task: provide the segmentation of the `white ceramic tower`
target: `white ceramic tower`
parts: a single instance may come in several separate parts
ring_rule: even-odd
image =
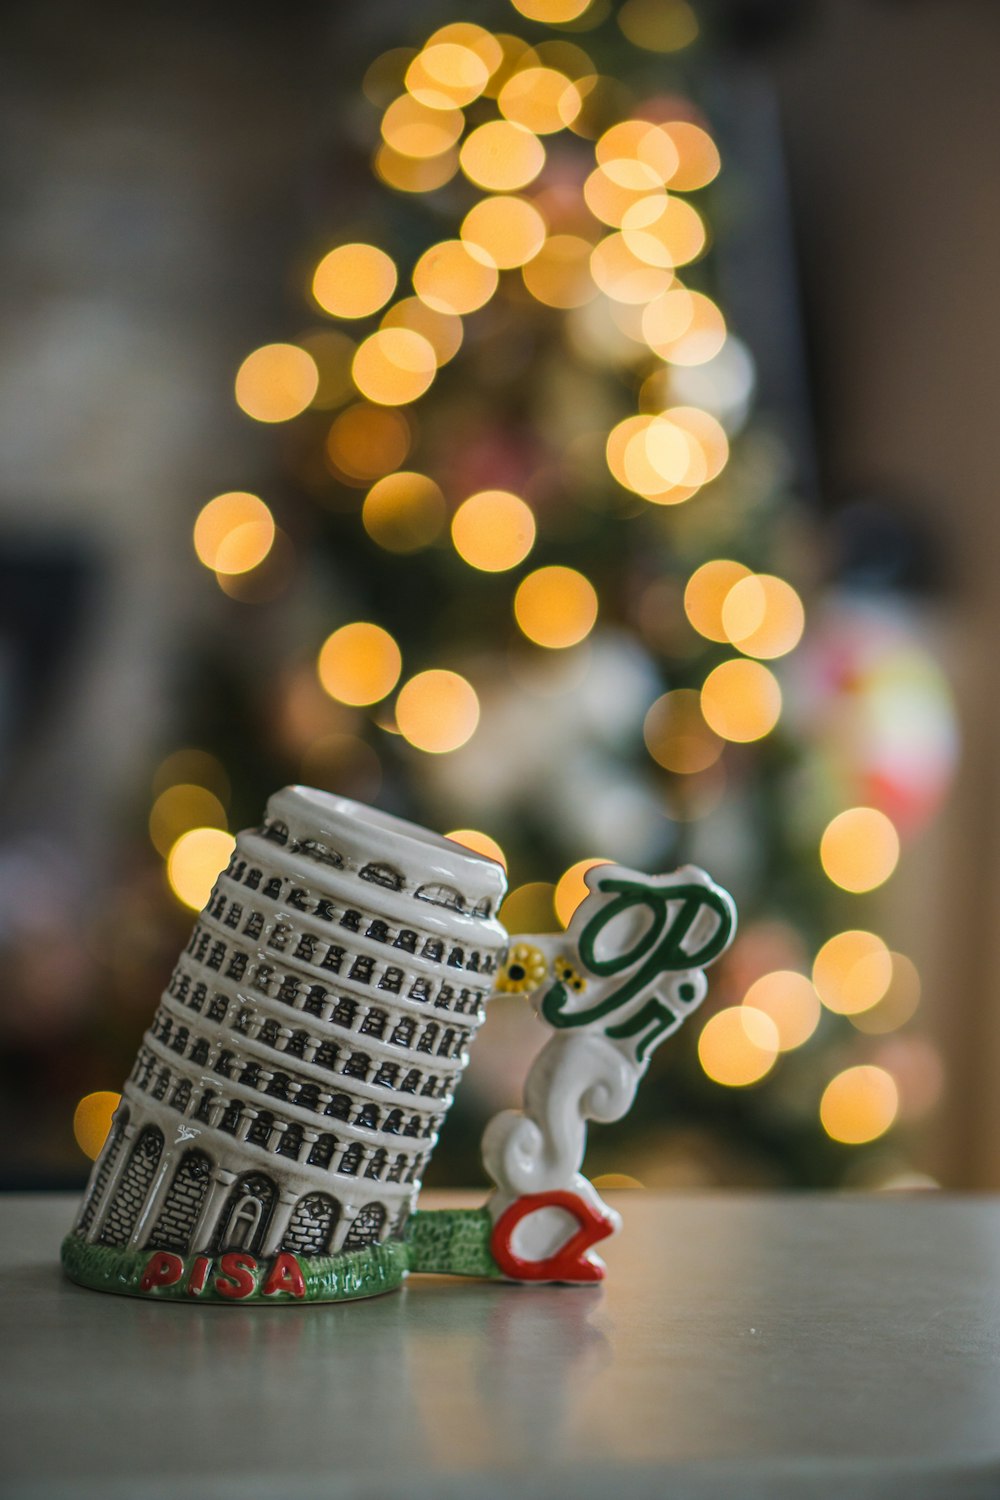
[[[334,1255],[400,1236],[463,1068],[508,938],[495,916],[506,885],[502,868],[412,824],[333,795],[293,786],[271,797],[262,827],[239,835],[229,868],[219,877],[145,1036],[105,1148],[95,1165],[74,1234],[98,1246],[213,1254],[235,1249],[266,1258],[285,1249],[303,1257]]]

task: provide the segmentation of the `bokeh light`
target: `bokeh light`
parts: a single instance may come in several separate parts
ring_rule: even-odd
[[[363,524],[370,537],[387,551],[404,554],[415,552],[432,544],[443,531],[446,519],[446,506],[440,487],[429,477],[413,471],[401,471],[379,480],[366,495],[362,511]]]
[[[554,885],[548,882],[528,882],[511,890],[499,909],[498,918],[513,939],[521,934],[544,933],[552,931],[555,925],[554,902]]]
[[[314,409],[333,410],[352,396],[354,390],[350,372],[356,346],[354,340],[342,330],[332,328],[319,330],[301,337],[301,345],[314,360],[318,373],[317,389],[311,404]]]
[[[579,89],[562,73],[550,67],[528,67],[517,71],[505,82],[496,99],[501,113],[506,119],[522,125],[537,134],[555,133],[569,126],[580,113],[583,103]]]
[[[433,347],[427,339],[410,329],[389,327],[377,330],[359,345],[352,366],[352,375],[358,390],[372,402],[388,406],[396,406],[415,401],[430,387],[437,369],[437,358]]]
[[[701,127],[692,122],[677,120],[665,124],[662,128],[669,136],[676,148],[678,157],[678,165],[671,177],[670,184],[674,190],[691,191],[705,186],[717,176],[721,164],[718,150],[711,136]]]
[[[674,285],[656,302],[646,309],[643,318],[643,334],[653,351],[673,365],[693,367],[708,363],[718,355],[726,342],[727,334],[725,319],[717,304],[703,294]]]
[[[477,854],[493,860],[507,870],[507,861],[504,852],[499,844],[487,834],[475,829],[462,828],[446,833],[445,837]]]
[[[111,1128],[113,1116],[121,1100],[121,1094],[109,1091],[95,1091],[84,1096],[76,1106],[73,1119],[73,1133],[78,1146],[92,1161],[100,1155]]]
[[[611,864],[607,858],[596,857],[579,860],[564,872],[555,886],[553,897],[556,914],[563,927],[568,928],[574,914],[589,893],[584,877],[588,871],[602,865]]]
[[[896,1031],[912,1018],[919,1006],[921,997],[921,981],[919,972],[911,959],[902,953],[891,951],[892,975],[886,992],[877,1003],[864,1011],[852,1014],[849,1018],[855,1029],[867,1034],[882,1035]]]
[[[892,959],[886,944],[877,934],[861,929],[850,929],[834,935],[822,945],[814,961],[812,975],[814,985],[825,1007],[836,1014],[851,1015],[864,1011],[877,1004],[888,991],[892,978]]]
[[[685,0],[626,0],[615,16],[623,33],[634,45],[649,51],[666,54],[679,51],[691,44],[699,34],[698,22],[692,6]]]
[[[465,139],[459,153],[460,166],[466,177],[476,185],[490,191],[509,193],[522,189],[539,175],[545,162],[545,148],[536,135],[525,127],[508,120],[495,120],[477,127]]]
[[[434,110],[447,110],[468,105],[482,94],[490,75],[491,69],[476,50],[453,40],[431,41],[410,63],[405,76],[405,85],[410,94],[421,104]]]
[[[230,834],[213,827],[199,827],[186,832],[179,837],[169,852],[166,868],[167,879],[173,893],[180,902],[191,909],[200,911],[207,902],[218,874],[226,867],[235,847],[235,838]]]
[[[467,214],[461,226],[461,238],[468,244],[478,246],[501,270],[525,265],[538,253],[546,240],[546,223],[538,209],[524,199],[505,194],[481,200]]]
[[[397,285],[397,271],[393,260],[382,250],[371,244],[357,242],[338,246],[325,255],[316,268],[312,283],[312,294],[318,305],[327,313],[345,319],[364,318],[379,310],[391,297]]]
[[[771,1070],[779,1052],[779,1034],[774,1021],[761,1011],[745,1006],[734,1006],[719,1011],[708,1020],[702,1030],[698,1042],[698,1055],[703,1070],[714,1082],[730,1087],[744,1087],[758,1082]]]
[[[479,246],[456,239],[441,242],[431,247],[420,257],[413,271],[413,284],[418,297],[434,310],[454,315],[471,313],[486,304],[493,295],[498,285],[498,272],[494,261]]]
[[[440,754],[454,751],[470,739],[478,726],[480,711],[478,697],[472,685],[461,675],[450,670],[432,669],[417,674],[404,684],[396,699],[396,724],[401,735],[414,747],[427,753]]]
[[[776,970],[763,975],[750,985],[743,999],[743,1005],[767,1015],[776,1026],[778,1050],[785,1052],[801,1046],[813,1035],[820,1020],[821,1008],[819,998],[813,985],[805,975],[791,970]]]
[[[584,183],[584,199],[592,214],[603,223],[614,228],[620,228],[627,212],[637,204],[652,202],[655,194],[662,203],[666,201],[659,173],[652,165],[632,158],[605,160],[593,170]]]
[[[184,747],[170,753],[159,764],[152,778],[151,787],[154,798],[173,785],[181,783],[199,784],[212,791],[223,805],[227,805],[230,794],[230,781],[224,766],[215,755],[199,748]]]
[[[832,882],[843,889],[857,893],[869,891],[883,884],[893,872],[898,861],[900,849],[899,838],[893,823],[884,813],[872,807],[854,807],[843,812],[832,819],[825,829],[820,842],[820,858],[825,873]]]
[[[642,199],[626,208],[621,221],[621,232],[627,246],[637,258],[653,267],[674,267],[686,264],[698,258],[705,249],[707,237],[704,223],[695,209],[684,200],[673,196],[657,196]]]
[[[408,328],[426,338],[433,348],[439,366],[448,363],[460,349],[463,339],[463,325],[459,316],[432,308],[417,296],[402,299],[387,310],[382,319],[381,326]]]
[[[548,24],[560,24],[575,20],[583,15],[593,0],[511,0],[513,8],[529,19]]]
[[[615,301],[631,305],[645,304],[664,293],[672,280],[672,272],[648,264],[637,256],[620,233],[613,233],[601,240],[593,249],[590,259],[591,274],[597,286]]]
[[[548,306],[565,309],[583,306],[599,293],[590,271],[591,244],[588,240],[573,234],[555,234],[547,239],[538,254],[523,267],[521,273],[525,286],[536,300]]]
[[[751,570],[740,562],[729,559],[712,559],[695,570],[688,580],[684,594],[684,609],[691,624],[704,638],[720,643],[726,642],[728,637],[722,623],[722,608],[730,591],[736,583],[750,575]]]
[[[195,522],[193,533],[194,548],[199,559],[206,567],[220,574],[239,574],[251,570],[262,562],[272,547],[275,535],[275,524],[270,510],[260,498],[248,492],[236,491],[218,495],[203,507]]]
[[[381,129],[385,143],[401,156],[422,159],[438,157],[449,150],[458,140],[464,128],[465,118],[459,109],[442,110],[430,108],[406,93],[394,101],[384,113]]]
[[[457,150],[452,149],[431,157],[421,158],[406,155],[383,143],[375,153],[373,164],[376,175],[382,182],[398,191],[415,194],[431,192],[444,185],[456,175],[459,163]]]
[[[451,533],[455,549],[465,562],[477,569],[489,572],[506,571],[524,560],[534,544],[536,531],[534,516],[527,504],[515,494],[501,490],[488,490],[472,495],[459,506],[452,520]]]
[[[165,858],[180,835],[195,827],[206,826],[227,829],[227,812],[214,793],[203,786],[191,783],[178,783],[164,789],[156,799],[151,810],[148,824],[151,841],[160,855]]]
[[[784,580],[770,574],[752,574],[735,583],[724,600],[721,614],[723,627],[730,642],[747,655],[770,659],[787,654],[797,645],[803,633],[805,620],[803,605],[795,589]]]
[[[551,649],[562,649],[578,644],[590,633],[596,621],[598,610],[597,593],[590,581],[578,571],[564,566],[552,565],[535,570],[523,579],[515,593],[514,612],[517,623],[524,635],[535,644]]]
[[[489,79],[497,72],[504,60],[504,50],[500,40],[482,26],[469,22],[451,22],[437,29],[428,39],[426,46],[450,43],[463,47],[473,52],[485,64]]]
[[[369,705],[383,699],[397,684],[402,668],[402,657],[398,644],[389,632],[371,622],[352,622],[337,629],[325,640],[318,655],[317,668],[320,683],[330,697],[353,706]]]
[[[678,151],[669,134],[661,127],[641,118],[631,118],[613,125],[602,134],[595,146],[595,156],[599,165],[604,166],[612,162],[636,160],[651,171],[653,176],[642,174],[641,181],[659,186],[663,186],[673,178],[679,164]]]
[[[266,423],[280,423],[296,417],[310,405],[318,389],[319,375],[315,362],[305,349],[286,343],[274,343],[259,348],[247,356],[240,366],[235,379],[235,398],[241,409],[254,420]]]
[[[842,1070],[826,1086],[820,1102],[820,1117],[824,1130],[833,1140],[850,1145],[864,1144],[880,1137],[892,1126],[899,1108],[899,1093],[894,1079],[885,1069],[870,1065],[859,1065]]]
[[[334,421],[326,438],[326,453],[334,473],[351,484],[364,485],[397,469],[406,459],[412,440],[412,433],[406,417],[396,409],[359,402],[347,407]]]
[[[781,689],[773,674],[759,662],[745,659],[736,659],[722,662],[706,678],[701,694],[702,713],[709,726],[724,739],[736,742],[749,742],[762,738],[773,730],[780,716],[782,702]]]
[[[681,775],[698,774],[716,763],[724,749],[724,741],[707,726],[702,713],[700,694],[694,690],[676,689],[663,695],[652,704],[645,717],[643,731],[646,746],[652,759],[665,769]]]

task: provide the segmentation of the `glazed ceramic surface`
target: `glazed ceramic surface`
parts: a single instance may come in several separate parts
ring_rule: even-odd
[[[118,1253],[116,1276],[133,1278],[138,1256],[156,1285],[230,1295],[253,1279],[252,1296],[260,1295],[278,1255],[310,1263],[312,1296],[364,1295],[396,1285],[405,1270],[399,1247],[428,1160],[462,1072],[508,940],[495,915],[506,885],[502,867],[405,821],[325,793],[294,786],[271,797],[262,827],[243,833],[179,959],[143,1042],[106,1145],[94,1169],[66,1260],[71,1275],[110,1261],[82,1247]],[[299,1274],[285,1258],[275,1292]]]

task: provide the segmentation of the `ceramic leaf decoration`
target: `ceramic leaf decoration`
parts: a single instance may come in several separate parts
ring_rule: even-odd
[[[654,1047],[705,995],[704,969],[730,942],[736,918],[731,900],[698,869],[650,878],[610,865],[589,872],[589,894],[566,933],[510,940],[495,916],[507,882],[500,866],[415,825],[327,793],[292,786],[271,797],[262,827],[242,833],[176,966],[143,1043],[62,1258],[69,1276],[92,1288],[172,1299],[229,1302],[343,1300],[393,1290],[411,1269],[529,1280],[591,1281],[603,1273],[588,1247],[617,1228],[617,1219],[580,1172],[588,1119],[613,1120],[627,1112]],[[420,1182],[492,991],[523,988],[553,1033],[525,1083],[525,1111],[499,1115],[485,1132],[484,1159],[498,1190],[483,1210],[414,1213]]]

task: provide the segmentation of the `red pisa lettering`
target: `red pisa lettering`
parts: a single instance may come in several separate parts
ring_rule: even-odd
[[[305,1294],[305,1285],[303,1273],[295,1256],[283,1251],[276,1257],[270,1272],[263,1287],[263,1293],[268,1296],[283,1292],[287,1293],[296,1298],[303,1298]]]
[[[173,1285],[179,1281],[183,1273],[183,1261],[179,1256],[165,1251],[156,1251],[149,1259],[140,1282],[140,1291],[147,1292],[157,1287]]]
[[[257,1261],[253,1256],[237,1253],[226,1253],[221,1257],[220,1272],[214,1283],[216,1291],[222,1296],[236,1300],[244,1299],[254,1292],[256,1284]]]

